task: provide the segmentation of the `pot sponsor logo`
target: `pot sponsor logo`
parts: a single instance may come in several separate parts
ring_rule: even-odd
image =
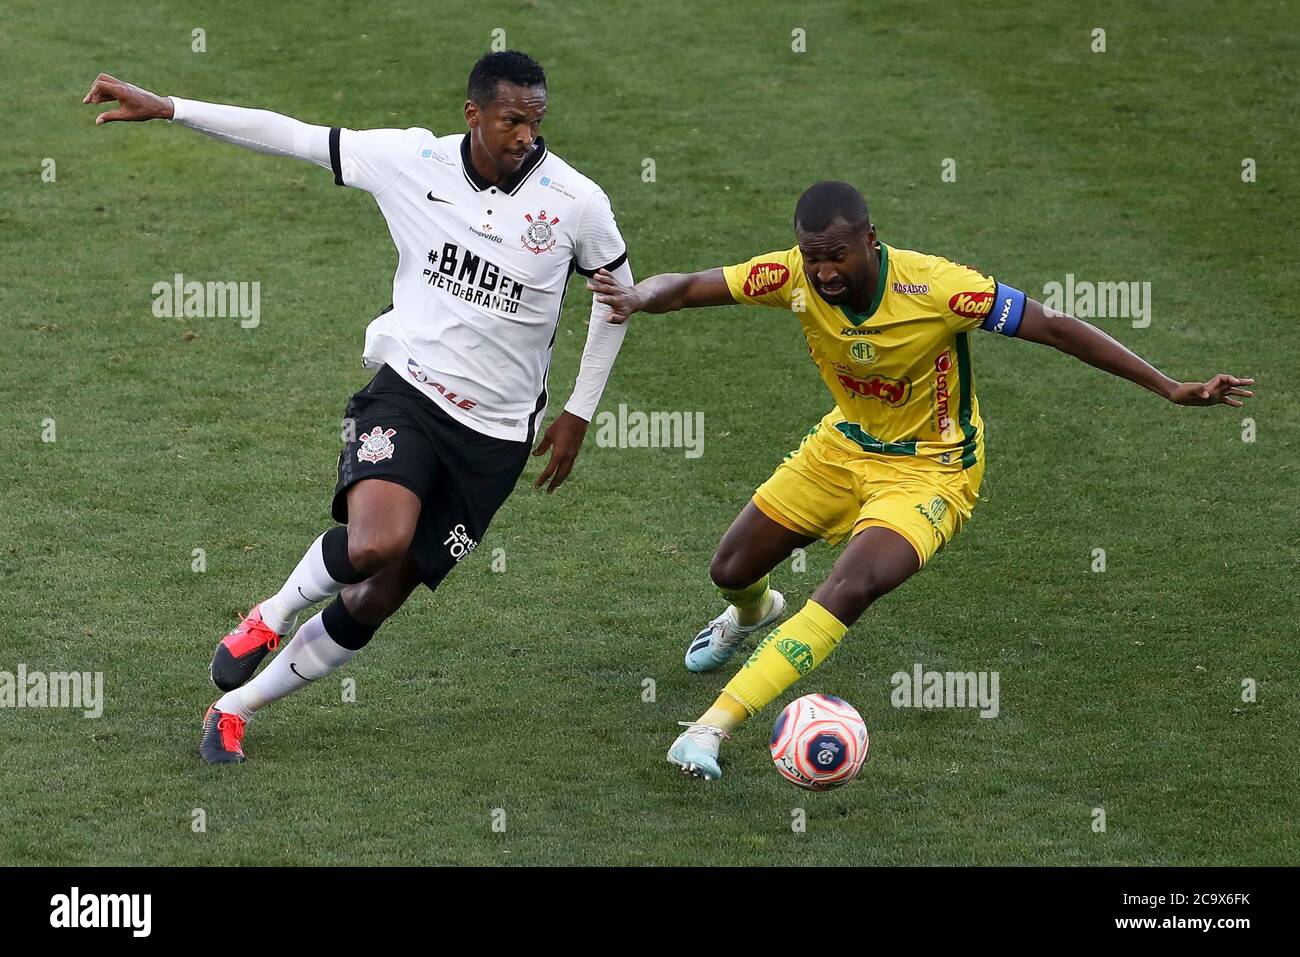
[[[949,310],[956,315],[969,319],[984,318],[989,312],[993,304],[994,292],[959,292],[949,299]]]
[[[864,380],[840,372],[837,376],[840,383],[849,393],[861,397],[878,399],[893,407],[898,407],[905,403],[910,395],[911,383],[907,378],[898,380],[880,376],[871,376]]]
[[[742,289],[745,295],[752,298],[760,296],[780,288],[788,281],[790,274],[788,267],[780,263],[758,263],[751,267]]]
[[[894,292],[905,295],[923,295],[929,292],[929,284],[920,284],[893,282],[892,287]]]

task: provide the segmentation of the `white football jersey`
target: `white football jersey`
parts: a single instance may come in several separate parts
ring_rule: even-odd
[[[541,137],[519,171],[498,185],[485,182],[471,165],[467,134],[437,136],[423,128],[355,131],[333,127],[329,135],[330,159],[336,183],[366,190],[375,197],[399,254],[391,306],[368,325],[363,360],[368,368],[388,364],[460,422],[483,434],[531,443],[546,412],[549,365],[568,280],[574,271],[588,276],[601,267],[615,269],[626,260],[626,249],[606,195],[596,184],[549,151]]]

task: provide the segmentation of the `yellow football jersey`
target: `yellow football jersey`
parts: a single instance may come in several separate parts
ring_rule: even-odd
[[[915,462],[965,470],[983,457],[983,432],[970,357],[968,334],[977,327],[1014,336],[1023,312],[1024,294],[968,267],[934,256],[879,244],[881,268],[873,299],[864,315],[824,301],[807,279],[799,247],[771,253],[723,269],[735,301],[791,309],[799,317],[812,357],[837,404],[821,425],[866,454],[914,457]]]

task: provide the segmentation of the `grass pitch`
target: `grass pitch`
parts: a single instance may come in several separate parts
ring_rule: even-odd
[[[0,863],[359,864],[1286,864],[1297,860],[1296,443],[1294,226],[1299,15],[1293,5],[1264,2],[1167,4],[971,3],[939,18],[905,3],[626,5],[589,2],[320,4],[138,4],[118,9],[12,0],[0,12],[0,52],[10,92],[0,170],[0,311],[8,330],[0,360],[0,669],[103,671],[105,715],[0,709]],[[358,361],[365,322],[388,301],[394,254],[374,202],[308,165],[250,154],[161,123],[95,128],[81,97],[99,70],[175,95],[270,108],[319,124],[460,130],[465,74],[497,30],[546,65],[552,86],[547,142],[611,194],[638,274],[709,267],[789,245],[793,199],[813,179],[846,178],[864,189],[884,240],[970,262],[1037,295],[1052,280],[1151,282],[1152,324],[1096,321],[1173,376],[1255,375],[1258,395],[1245,411],[1181,409],[1042,347],[980,335],[973,350],[990,460],[974,522],[924,573],[871,609],[829,663],[795,689],[837,693],[859,707],[872,731],[872,757],[857,783],[832,794],[806,795],[778,779],[765,754],[773,707],[725,748],[726,778],[710,786],[680,777],[662,761],[677,720],[696,716],[728,676],[690,676],[680,665],[686,640],[719,609],[705,571],[715,543],[752,490],[829,405],[793,318],[755,308],[637,317],[601,408],[705,412],[706,452],[586,447],[569,485],[551,497],[520,484],[476,554],[434,595],[421,590],[341,677],[356,679],[355,704],[330,680],[265,712],[250,728],[244,767],[207,768],[195,756],[212,646],[242,611],[277,585],[328,518],[340,418],[348,395],[367,381]],[[1001,714],[893,709],[889,676],[921,662],[926,669],[1000,672]],[[153,317],[151,287],[174,277],[261,282],[262,323]],[[551,378],[554,416],[567,398],[585,335],[587,293],[569,297]],[[828,570],[835,553],[818,545],[801,573],[781,568],[774,580],[798,608]]]

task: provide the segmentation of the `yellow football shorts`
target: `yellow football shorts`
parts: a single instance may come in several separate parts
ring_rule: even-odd
[[[984,468],[982,451],[975,465],[963,470],[948,469],[916,457],[866,453],[823,422],[813,429],[755,492],[753,502],[765,515],[782,526],[812,538],[821,538],[833,545],[869,526],[880,525],[899,533],[914,546],[922,566],[959,531],[972,514]]]

